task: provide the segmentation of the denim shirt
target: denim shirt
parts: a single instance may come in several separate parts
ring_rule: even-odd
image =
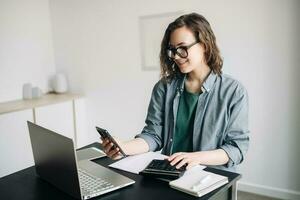
[[[235,171],[236,166],[243,161],[249,145],[248,114],[248,97],[246,89],[240,83],[229,76],[224,74],[218,75],[211,72],[201,87],[202,92],[199,96],[194,120],[193,135],[193,151],[205,151],[219,149],[223,149],[227,154],[230,160],[227,164],[220,166],[209,166],[230,171]],[[146,119],[146,124],[141,133],[136,136],[136,138],[141,138],[145,140],[149,146],[151,152],[161,150],[163,154],[170,155],[172,151],[174,132],[179,100],[182,94],[186,77],[184,74],[168,83],[161,80],[154,85]]]

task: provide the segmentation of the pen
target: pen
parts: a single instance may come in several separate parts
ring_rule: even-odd
[[[201,185],[206,182],[211,178],[210,175],[206,175],[200,179],[197,183],[192,186],[192,190],[196,191],[199,190]]]

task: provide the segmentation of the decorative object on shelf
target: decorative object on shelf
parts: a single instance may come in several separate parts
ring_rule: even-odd
[[[32,84],[30,83],[27,83],[23,84],[23,98],[24,100],[28,99],[32,99]]]
[[[42,95],[43,94],[41,89],[38,87],[33,87],[32,90],[32,98],[40,98]]]
[[[61,73],[59,73],[55,75],[52,81],[52,84],[54,92],[59,93],[64,93],[68,91],[68,85],[67,80],[65,75]]]

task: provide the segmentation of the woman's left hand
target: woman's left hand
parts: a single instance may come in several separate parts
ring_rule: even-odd
[[[204,152],[188,152],[190,153],[184,152],[177,152],[179,153],[175,153],[168,158],[168,160],[172,166],[176,165],[177,170],[178,169],[186,164],[186,169],[189,169],[196,165],[201,164],[201,162],[203,158],[204,155],[202,153]]]

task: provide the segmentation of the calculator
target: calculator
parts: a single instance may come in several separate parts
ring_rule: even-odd
[[[159,160],[153,159],[149,164],[142,172],[140,172],[141,175],[154,177],[156,178],[160,178],[172,180],[176,179],[180,177],[184,174],[186,166],[187,165],[185,165],[178,169],[177,170],[175,166],[172,166],[168,160]]]

